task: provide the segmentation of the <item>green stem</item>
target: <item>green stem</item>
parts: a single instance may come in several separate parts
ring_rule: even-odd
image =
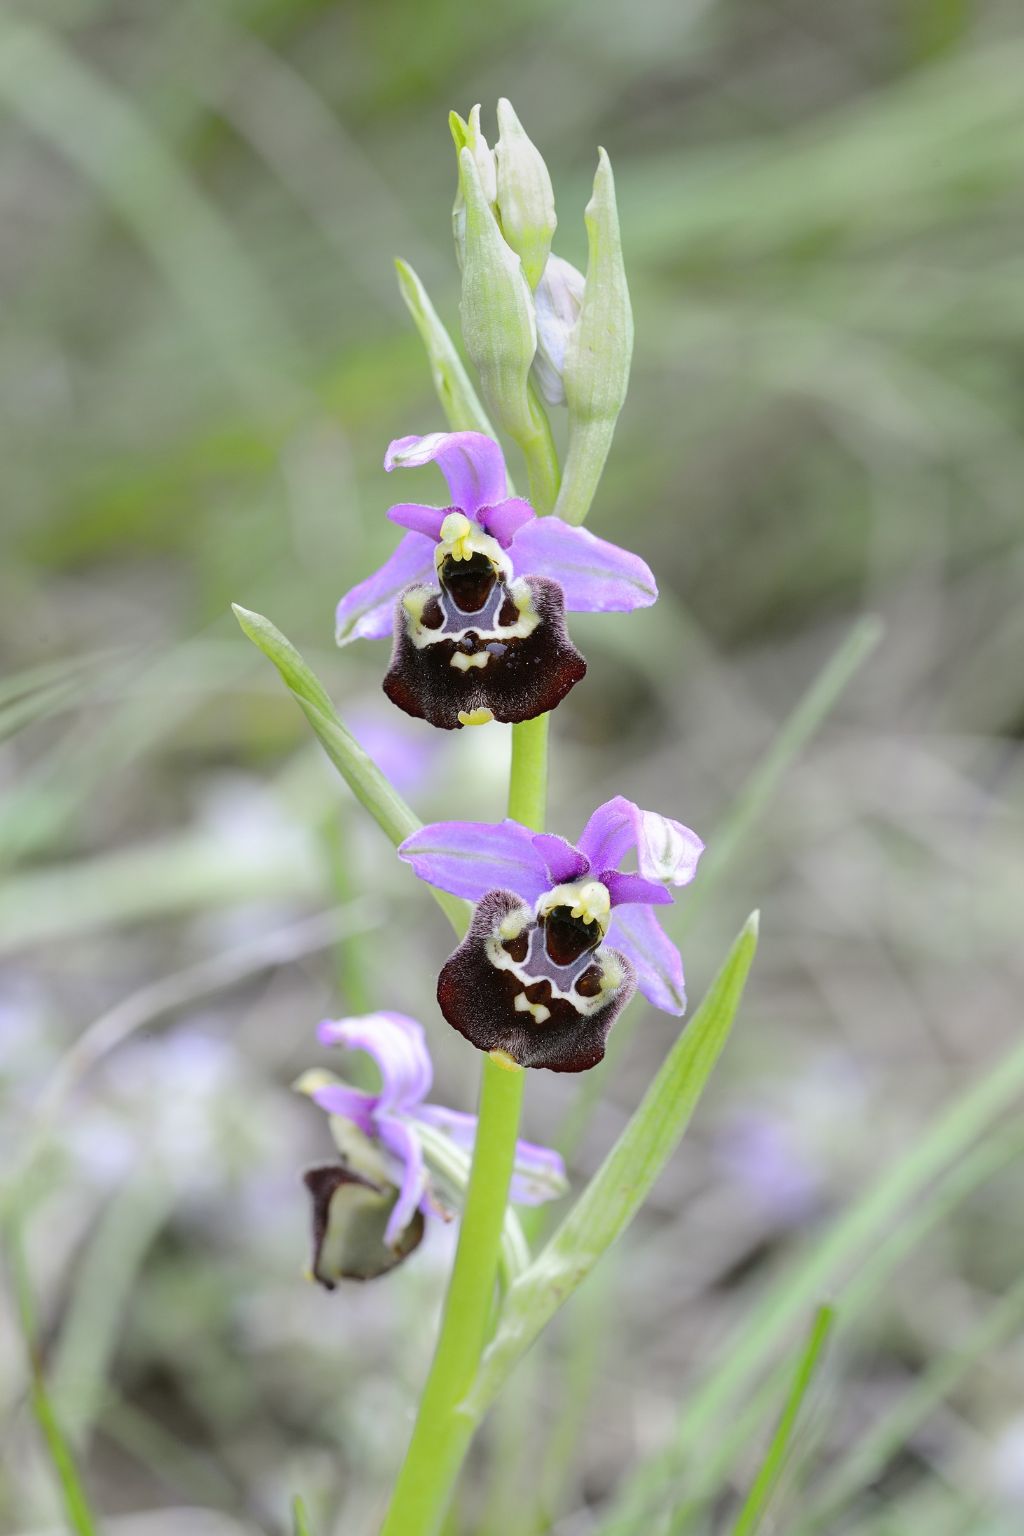
[[[543,830],[546,812],[549,715],[545,714],[514,726],[512,732],[512,752],[508,804],[508,816],[535,831]]]
[[[479,1417],[463,1403],[474,1381],[491,1322],[507,1198],[513,1168],[525,1074],[507,1058],[497,1055],[484,1057],[476,1141],[461,1230],[434,1357],[418,1410],[412,1436],[380,1536],[437,1536],[455,1483]],[[508,814],[539,832],[543,827],[546,798],[548,716],[514,726]]]

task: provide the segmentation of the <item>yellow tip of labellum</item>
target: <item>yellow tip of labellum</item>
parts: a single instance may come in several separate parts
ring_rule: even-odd
[[[516,1072],[523,1070],[510,1054],[500,1049],[493,1049],[487,1053],[491,1059],[501,1070]]]

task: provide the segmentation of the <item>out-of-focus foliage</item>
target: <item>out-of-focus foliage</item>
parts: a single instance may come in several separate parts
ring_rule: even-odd
[[[233,624],[231,600],[274,616],[420,815],[501,815],[507,740],[496,726],[449,742],[385,709],[380,645],[332,649],[334,602],[393,546],[382,455],[389,438],[444,425],[392,263],[407,258],[454,335],[459,293],[449,225],[455,175],[446,114],[508,96],[551,169],[561,217],[554,248],[581,268],[597,144],[612,156],[636,329],[631,389],[589,526],[640,551],[658,573],[663,601],[647,613],[573,620],[591,675],[556,715],[551,826],[571,836],[606,795],[620,791],[729,842],[728,867],[676,917],[695,999],[749,908],[763,907],[761,947],[742,1022],[685,1145],[612,1262],[582,1289],[542,1356],[525,1362],[472,1467],[453,1530],[579,1536],[604,1528],[703,1536],[732,1529],[761,1465],[821,1286],[839,1293],[837,1324],[770,1508],[780,1529],[876,1536],[1009,1536],[1024,1507],[1020,1140],[993,1126],[1012,1104],[1021,1063],[937,1140],[925,1128],[1020,1038],[1024,647],[1024,260],[1024,31],[1011,4],[611,0],[505,7],[319,0],[9,0],[0,13],[0,445],[4,468],[0,594],[0,1199],[18,1195],[48,1389],[103,1531],[121,1536],[224,1536],[288,1529],[297,1490],[318,1536],[372,1536],[424,1368],[449,1248],[442,1232],[385,1283],[328,1296],[301,1282],[307,1239],[298,1170],[326,1152],[319,1117],[288,1092],[323,1013],[390,1005],[430,1024],[441,1099],[471,1108],[476,1063],[430,1004],[447,929],[332,774],[293,703]],[[544,1142],[572,1133],[577,1189],[613,1140],[672,1041],[672,1023],[635,1003],[621,1047],[585,1087],[533,1074],[526,1133]],[[53,1530],[60,1506],[32,1418],[14,1308],[0,1312],[0,1532]],[[882,615],[885,637],[778,787],[760,770],[779,727],[863,610]],[[729,1361],[752,1364],[739,1418],[720,1384]],[[736,798],[755,775],[756,818]]]

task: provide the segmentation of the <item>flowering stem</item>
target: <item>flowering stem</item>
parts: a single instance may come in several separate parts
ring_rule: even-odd
[[[483,1063],[478,1128],[459,1240],[434,1357],[420,1402],[410,1444],[380,1536],[435,1536],[443,1521],[453,1486],[475,1430],[478,1415],[464,1405],[475,1378],[491,1320],[508,1192],[513,1168],[525,1073],[507,1058],[485,1056]],[[548,716],[514,725],[508,808],[510,816],[539,831],[543,828],[546,799]]]

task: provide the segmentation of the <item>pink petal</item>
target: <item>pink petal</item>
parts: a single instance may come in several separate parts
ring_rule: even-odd
[[[427,1189],[427,1178],[422,1150],[418,1137],[408,1124],[396,1118],[385,1117],[379,1123],[378,1130],[380,1141],[404,1165],[399,1196],[385,1229],[384,1240],[387,1246],[396,1248],[405,1230],[414,1216]]]
[[[486,532],[497,540],[502,548],[509,549],[517,532],[527,524],[535,519],[536,514],[528,502],[517,498],[510,498],[495,506],[486,506],[480,509],[478,520]]]
[[[441,525],[451,508],[437,508],[421,504],[398,503],[387,510],[386,516],[389,520],[413,531],[422,534],[436,542],[439,540]]]
[[[552,886],[575,880],[587,873],[590,867],[586,858],[575,848],[564,839],[553,834],[536,834],[533,839],[534,846],[545,862]]]
[[[602,871],[599,878],[609,891],[612,907],[624,904],[640,904],[653,905],[672,904],[672,896],[662,883],[647,880],[642,875],[613,871]]]

